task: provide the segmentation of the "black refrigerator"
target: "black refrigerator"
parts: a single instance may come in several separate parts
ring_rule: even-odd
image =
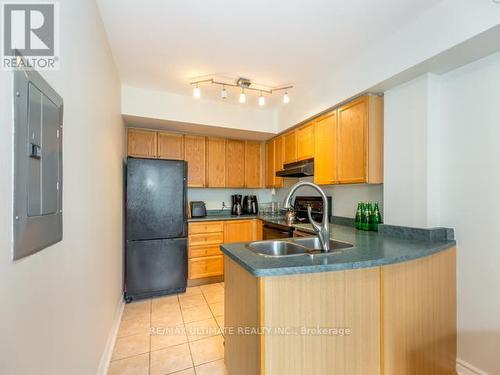
[[[127,159],[126,188],[126,235],[125,258],[125,301],[130,302],[135,299],[145,298],[182,292],[186,291],[187,277],[187,215],[186,210],[187,188],[187,165],[185,161],[129,158]]]

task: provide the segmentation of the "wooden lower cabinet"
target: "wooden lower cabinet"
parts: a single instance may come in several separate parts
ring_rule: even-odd
[[[230,327],[225,336],[225,365],[229,374],[261,375],[285,374],[290,375],[312,374],[317,375],[392,375],[411,374],[444,375],[455,374],[456,348],[456,270],[455,247],[445,251],[423,258],[399,264],[361,269],[281,276],[255,277],[227,256],[224,256],[225,280],[225,326]],[[318,327],[330,329],[329,334],[313,331]],[[241,331],[237,327],[245,327],[248,331]],[[257,334],[259,328],[263,334]]]
[[[255,220],[235,220],[233,221],[226,221],[224,229],[224,243],[239,242],[253,241],[255,236],[254,233],[255,233],[254,224]]]
[[[207,222],[193,222],[188,225],[188,275],[189,280],[193,280],[216,276],[221,276],[224,274],[223,261],[223,254],[220,249],[221,243],[254,241],[262,239],[262,220],[252,219],[246,220],[242,220],[213,221]]]
[[[189,278],[193,279],[213,276],[217,276],[223,274],[223,258],[222,254],[217,256],[203,257],[189,259]]]

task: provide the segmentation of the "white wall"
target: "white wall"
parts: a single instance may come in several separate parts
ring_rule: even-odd
[[[439,224],[439,157],[438,152],[440,145],[439,126],[436,122],[439,118],[439,78],[433,75],[428,74],[386,92],[384,98],[384,181],[385,185],[384,194],[384,205],[386,209],[385,223],[421,227],[431,227]]]
[[[190,96],[181,95],[163,91],[158,91],[123,85],[122,90],[122,114],[127,115],[164,120],[215,126],[245,130],[277,133],[277,114],[276,110],[260,109],[247,105],[240,105],[201,99],[195,100]]]
[[[443,0],[437,2],[433,7],[411,20],[401,30],[396,30],[386,38],[373,41],[370,47],[361,49],[357,55],[348,60],[344,60],[335,65],[327,72],[320,72],[318,79],[307,82],[297,82],[291,93],[292,101],[289,106],[282,107],[279,113],[279,132],[370,88],[486,30],[500,24],[500,6],[490,0],[477,1],[465,0]]]
[[[121,298],[122,280],[122,188],[123,126],[120,115],[120,84],[97,8],[93,1],[73,0],[60,3],[61,33],[61,70],[42,74],[64,99],[64,193],[63,197],[64,219],[64,240],[40,252],[16,262],[12,262],[12,152],[13,148],[12,97],[12,74],[4,71],[0,72],[0,193],[0,330],[0,374],[78,374],[87,375],[96,373]]]
[[[500,374],[500,360],[498,356],[500,345],[500,300],[498,296],[500,288],[500,255],[498,243],[498,194],[500,182],[500,162],[498,141],[500,137],[500,52],[439,77],[422,77],[392,90],[385,96],[385,173],[384,200],[386,221],[395,224],[402,223],[413,226],[429,226],[440,225],[454,228],[457,242],[458,334],[458,355],[460,363],[468,364],[490,374]]]
[[[450,73],[442,77],[441,93],[442,109],[442,127],[443,141],[441,145],[442,168],[441,173],[441,224],[455,228],[458,245],[458,296],[459,358],[491,374],[500,374],[500,359],[498,355],[500,346],[500,250],[498,238],[498,203],[500,180],[500,52]]]

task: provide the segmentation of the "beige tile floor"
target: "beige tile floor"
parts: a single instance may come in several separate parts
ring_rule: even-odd
[[[132,302],[125,307],[110,365],[109,375],[225,375],[223,338],[222,331],[224,324],[224,283],[216,283],[187,289],[187,293]]]

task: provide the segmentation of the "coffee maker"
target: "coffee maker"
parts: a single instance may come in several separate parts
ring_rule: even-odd
[[[231,214],[234,215],[241,215],[242,211],[242,195],[231,195],[232,204],[231,207]]]
[[[254,195],[248,195],[244,197],[243,202],[243,212],[246,214],[256,215],[258,212],[258,208],[257,197]]]
[[[257,197],[254,195],[250,195],[250,214],[257,215],[258,213],[258,206]]]

